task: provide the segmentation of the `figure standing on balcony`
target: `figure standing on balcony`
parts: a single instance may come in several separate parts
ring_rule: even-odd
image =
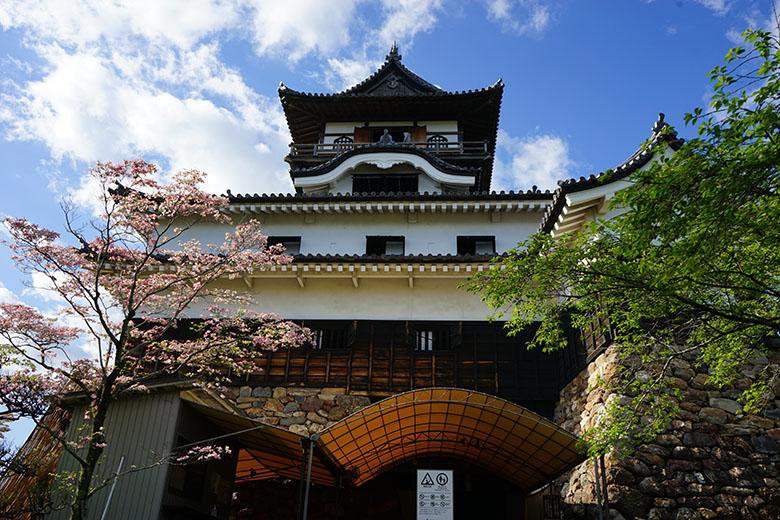
[[[387,145],[394,144],[394,141],[392,135],[390,134],[388,129],[384,129],[383,133],[378,142],[381,145]]]

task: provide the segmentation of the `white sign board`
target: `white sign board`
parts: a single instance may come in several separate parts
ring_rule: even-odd
[[[417,470],[417,520],[453,520],[453,470]]]

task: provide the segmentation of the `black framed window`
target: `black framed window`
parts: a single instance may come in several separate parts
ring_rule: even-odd
[[[436,322],[424,323],[417,323],[411,324],[410,336],[409,339],[413,347],[415,352],[430,352],[448,350],[460,344],[461,340],[461,328],[460,324],[445,323]]]
[[[415,330],[415,350],[419,352],[429,352],[433,351],[435,342],[435,332],[432,330]]]
[[[460,255],[491,255],[496,253],[495,242],[495,236],[457,236],[457,253]]]
[[[355,340],[356,326],[354,322],[350,321],[319,321],[309,322],[305,321],[301,324],[308,328],[312,333],[311,349],[316,350],[332,350],[345,349],[351,347]]]
[[[284,246],[286,254],[295,255],[300,254],[301,240],[301,236],[269,236],[267,242],[268,246],[280,244]]]
[[[353,183],[352,190],[353,193],[380,193],[378,192],[392,193],[418,192],[419,181],[417,173],[403,173],[401,174],[361,174],[353,175],[352,179]]]
[[[405,238],[402,236],[366,236],[366,255],[404,255],[405,251]]]

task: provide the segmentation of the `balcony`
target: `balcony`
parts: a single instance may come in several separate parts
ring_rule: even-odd
[[[416,142],[409,142],[389,144],[342,142],[305,144],[291,143],[289,158],[300,160],[325,160],[355,149],[376,147],[386,151],[388,148],[397,147],[401,149],[405,147],[415,147],[421,150],[438,155],[464,159],[473,158],[482,158],[488,154],[487,141],[438,141],[434,142],[428,141]]]

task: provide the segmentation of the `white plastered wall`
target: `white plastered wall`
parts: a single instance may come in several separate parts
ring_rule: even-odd
[[[457,235],[491,235],[496,237],[496,249],[500,254],[513,247],[536,231],[541,217],[541,212],[502,213],[492,216],[486,212],[474,213],[418,213],[414,214],[394,213],[308,214],[274,214],[258,216],[263,224],[263,232],[268,235],[302,236],[301,254],[365,254],[365,237],[371,235],[404,235],[406,254],[455,254]],[[221,243],[229,227],[215,224],[202,224],[185,238],[196,238],[203,243]]]
[[[458,286],[466,280],[461,278],[415,279],[414,287],[410,287],[405,279],[361,279],[356,289],[350,279],[305,279],[305,287],[300,287],[295,279],[255,278],[250,290],[241,281],[225,282],[228,286],[252,296],[252,303],[247,308],[260,312],[272,312],[289,319],[413,320],[481,321],[486,319],[490,311],[477,295],[468,292]],[[202,304],[192,308],[188,314],[192,317],[205,316]]]

